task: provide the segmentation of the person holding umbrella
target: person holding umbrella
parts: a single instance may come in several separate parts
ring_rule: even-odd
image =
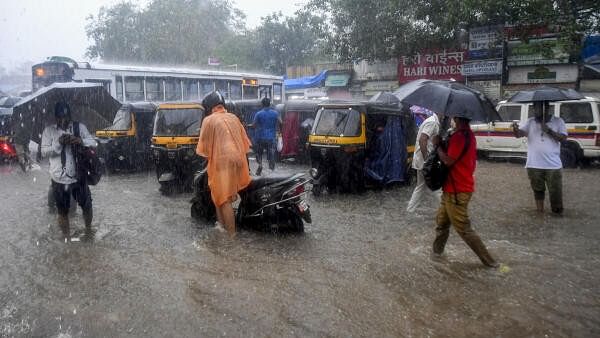
[[[565,123],[561,118],[549,113],[550,106],[548,101],[536,101],[533,106],[534,112],[534,116],[530,118],[520,126],[515,121],[513,124],[513,132],[516,138],[527,137],[527,160],[525,165],[533,192],[537,211],[543,213],[544,207],[545,191],[547,186],[549,194],[552,213],[559,215],[563,214],[562,186],[562,164],[560,156],[560,148],[561,142],[565,141],[567,137],[567,131]]]
[[[441,130],[432,140],[440,159],[448,168],[448,176],[443,185],[441,203],[436,216],[436,235],[433,245],[433,256],[437,257],[443,254],[449,234],[451,224],[461,237],[476,254],[485,266],[496,268],[500,266],[490,254],[477,233],[472,228],[468,213],[468,206],[474,191],[475,183],[473,174],[476,166],[476,139],[470,127],[470,120],[483,121],[489,121],[499,118],[498,114],[490,100],[480,92],[453,81],[415,80],[404,85],[394,92],[403,104],[417,105],[452,118],[456,127],[454,132],[448,140],[448,146],[444,148],[440,146],[440,134],[445,135],[445,130]]]
[[[455,115],[453,119],[456,129],[448,140],[448,146],[446,151],[439,145],[440,137],[436,136],[432,142],[437,146],[436,150],[441,160],[448,168],[448,177],[442,187],[443,192],[440,205],[436,217],[436,235],[433,245],[434,256],[439,256],[443,253],[449,234],[451,224],[460,236],[475,253],[485,266],[495,268],[500,266],[490,254],[481,239],[472,227],[468,213],[468,206],[474,191],[474,173],[476,166],[476,139],[470,127],[470,119]]]
[[[82,209],[85,223],[86,236],[90,238],[93,234],[91,226],[93,215],[91,192],[85,179],[77,176],[76,155],[77,147],[96,147],[97,143],[84,124],[71,121],[71,108],[67,103],[60,101],[54,107],[55,124],[46,127],[42,132],[41,151],[43,157],[49,157],[52,195],[56,204],[58,215],[58,223],[66,242],[71,240],[70,226],[68,214],[70,208],[71,196],[73,196]]]

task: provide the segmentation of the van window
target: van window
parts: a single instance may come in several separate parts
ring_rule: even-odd
[[[509,121],[520,120],[521,118],[521,106],[519,105],[502,105],[498,110],[498,112],[500,116],[502,121]]]
[[[529,104],[528,107],[528,118],[534,117],[533,105],[531,104]],[[554,104],[550,104],[549,109],[549,113],[553,115],[554,115],[555,110],[555,106]]]
[[[587,102],[583,103],[574,103],[562,103],[560,106],[560,116],[564,121],[566,123],[593,123],[593,116],[591,104]]]

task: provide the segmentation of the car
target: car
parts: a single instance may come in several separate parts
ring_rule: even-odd
[[[561,158],[564,167],[569,168],[576,167],[578,164],[600,159],[600,99],[587,97],[585,99],[565,101],[550,102],[550,110],[554,115],[563,119],[566,125],[568,133],[568,138],[561,146]],[[488,158],[524,159],[527,155],[527,138],[515,138],[511,127],[513,122],[523,123],[529,118],[533,116],[533,103],[521,103],[502,101],[496,107],[502,120],[483,124],[473,124],[472,128],[476,136],[478,152]]]

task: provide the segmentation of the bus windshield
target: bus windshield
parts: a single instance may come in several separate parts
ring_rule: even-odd
[[[357,110],[350,108],[345,109],[341,108],[337,108],[333,109],[322,109],[313,131],[314,135],[331,136],[356,136],[360,135],[360,114]]]
[[[120,109],[116,114],[112,126],[106,129],[108,130],[129,130],[131,126],[131,113],[126,109]]]
[[[161,109],[157,111],[154,126],[154,130],[153,134],[156,136],[198,136],[200,129],[200,121],[202,117],[203,111],[197,108],[190,108],[188,109]]]

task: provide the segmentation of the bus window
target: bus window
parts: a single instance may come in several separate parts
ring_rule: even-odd
[[[258,97],[258,87],[252,86],[243,86],[243,99],[257,99]]]
[[[143,78],[139,77],[125,77],[125,101],[143,101],[144,99],[143,82]]]
[[[122,76],[116,76],[115,84],[116,88],[116,97],[118,101],[123,102],[123,83]]]
[[[199,99],[198,90],[198,84],[196,80],[186,79],[184,80],[183,81],[183,99],[184,101],[197,100]]]
[[[268,86],[263,85],[259,86],[259,98],[263,98],[265,97],[270,98],[272,97],[271,92],[271,86]]]
[[[200,80],[200,99],[203,99],[206,95],[215,90],[214,83],[212,80]]]
[[[181,87],[181,83],[180,79],[176,78],[170,78],[165,80],[165,100],[168,101],[181,101],[182,99]]]
[[[235,100],[243,99],[242,98],[242,91],[241,82],[239,81],[232,81],[229,83],[230,89],[230,95],[231,93],[230,99]]]
[[[68,82],[73,81],[74,72],[68,64],[63,62],[45,62],[40,64],[32,66],[32,86],[33,92],[41,88],[49,85],[56,82]]]
[[[90,83],[98,83],[102,84],[102,85],[106,91],[110,93],[111,92],[111,88],[110,87],[111,82],[110,80],[98,79],[85,79],[85,82]]]
[[[146,78],[146,101],[164,101],[164,93],[163,80],[160,78]]]
[[[216,88],[216,90],[220,92],[226,99],[229,99],[230,97],[228,82],[224,80],[218,80],[215,82]]]
[[[273,84],[273,101],[276,102],[281,102],[282,100],[282,84],[278,83],[274,83],[276,84]]]

